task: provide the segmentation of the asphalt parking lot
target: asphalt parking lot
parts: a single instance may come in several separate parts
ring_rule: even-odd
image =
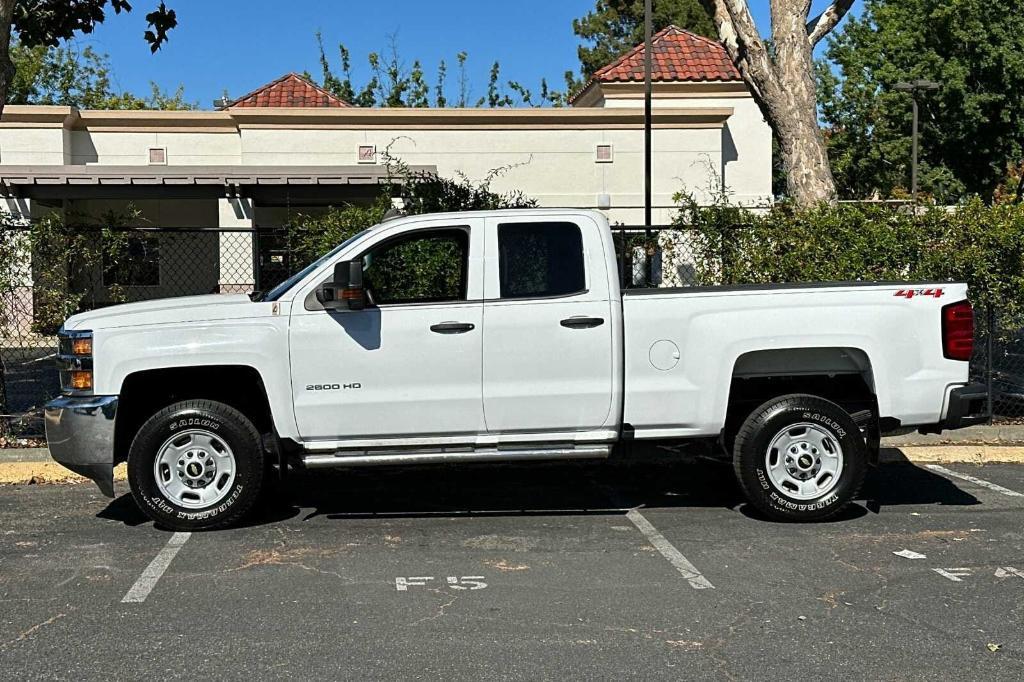
[[[742,504],[728,467],[696,460],[652,456],[639,463],[566,464],[310,473],[291,479],[283,503],[266,506],[247,527],[211,533],[175,534],[152,527],[125,494],[110,502],[88,485],[0,487],[0,667],[10,679],[97,678],[537,679],[767,679],[1022,679],[1024,671],[1024,465],[885,465],[871,474],[861,503],[840,519],[818,525],[785,525],[762,520]]]

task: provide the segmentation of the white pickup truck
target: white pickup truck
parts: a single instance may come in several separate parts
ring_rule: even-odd
[[[265,295],[206,295],[128,304],[74,315],[59,333],[62,396],[46,405],[46,436],[53,459],[94,480],[105,494],[113,496],[113,466],[126,460],[131,493],[143,511],[167,528],[187,530],[226,526],[249,511],[270,476],[283,476],[290,466],[308,468],[608,457],[641,440],[707,439],[732,463],[748,502],[772,518],[809,521],[833,516],[854,498],[877,451],[881,433],[912,427],[927,431],[956,428],[984,420],[985,387],[968,385],[968,364],[973,342],[973,315],[963,283],[849,283],[620,290],[612,237],[605,217],[592,211],[532,209],[428,215],[392,219],[356,235]]]

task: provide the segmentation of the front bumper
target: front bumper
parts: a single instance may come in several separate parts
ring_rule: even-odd
[[[945,416],[942,421],[938,424],[920,428],[919,433],[938,433],[945,430],[952,430],[989,422],[989,418],[987,406],[988,400],[988,392],[986,384],[969,384],[951,389]]]
[[[45,427],[48,448],[53,459],[67,468],[94,481],[105,496],[113,497],[114,437],[115,418],[118,402],[118,396],[62,396],[45,404]]]

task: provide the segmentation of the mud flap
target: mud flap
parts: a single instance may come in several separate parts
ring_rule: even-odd
[[[113,469],[113,465],[103,464],[76,464],[62,463],[62,465],[72,471],[93,481],[98,487],[103,495],[109,498],[115,498]]]

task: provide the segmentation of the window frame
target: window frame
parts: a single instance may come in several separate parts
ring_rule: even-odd
[[[538,219],[509,221],[496,221],[494,231],[497,278],[496,284],[498,297],[491,300],[505,302],[557,300],[582,296],[590,293],[589,280],[588,254],[584,238],[582,226],[571,220],[555,220],[539,218]],[[583,269],[582,288],[568,293],[560,294],[516,296],[503,296],[501,270],[502,266],[501,245],[501,236],[502,228],[506,226],[515,227],[524,225],[562,225],[574,228],[579,238],[580,248],[580,262]]]
[[[346,261],[362,260],[369,253],[397,243],[415,240],[421,233],[436,232],[462,232],[466,239],[462,262],[463,272],[461,299],[449,300],[408,301],[389,303],[371,303],[367,300],[367,308],[389,308],[409,306],[446,305],[457,305],[469,302],[470,270],[470,256],[472,248],[472,234],[470,225],[429,226],[401,232],[397,234],[378,241]]]

